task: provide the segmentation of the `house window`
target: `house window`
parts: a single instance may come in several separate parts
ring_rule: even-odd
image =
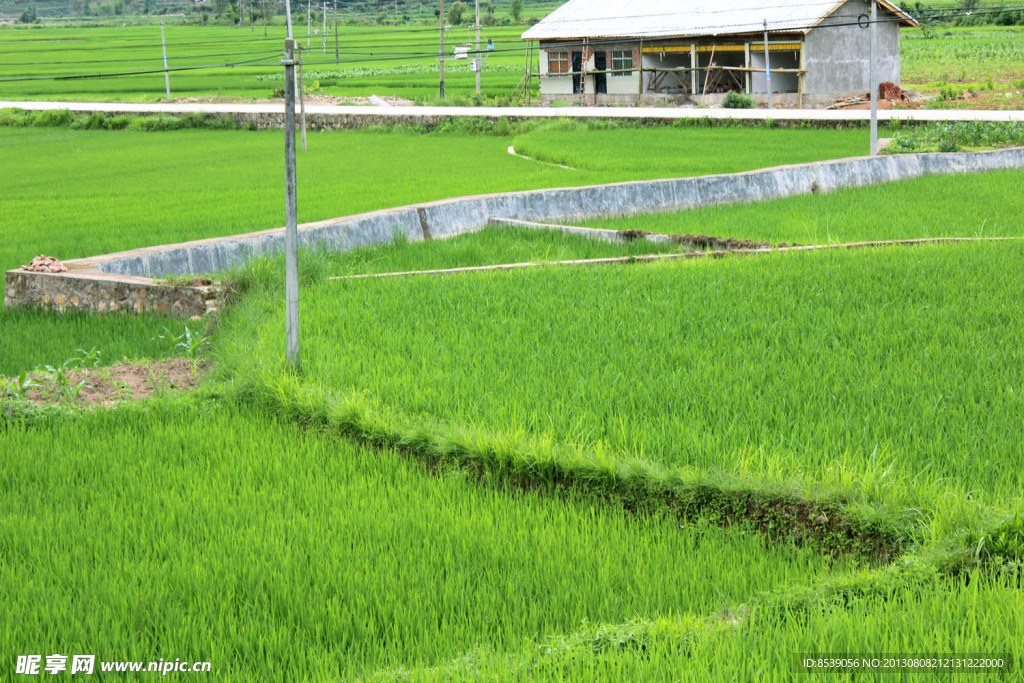
[[[548,52],[549,62],[549,66],[548,71],[549,75],[562,75],[570,73],[570,64],[568,52]]]
[[[634,66],[633,61],[633,56],[632,51],[624,50],[616,50],[612,52],[612,63],[613,77],[628,77],[632,75],[632,70]]]

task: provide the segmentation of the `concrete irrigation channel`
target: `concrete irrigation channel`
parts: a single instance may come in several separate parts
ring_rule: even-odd
[[[399,237],[414,241],[453,236],[482,229],[497,222],[549,223],[681,210],[728,203],[751,202],[866,186],[924,176],[1024,168],[1024,147],[985,152],[886,155],[785,166],[742,173],[469,196],[407,206],[299,225],[299,246],[343,252],[354,248],[382,244]],[[127,310],[134,312],[150,311],[179,316],[198,316],[217,308],[216,289],[208,286],[166,285],[157,280],[171,276],[201,276],[226,270],[249,259],[284,250],[284,227],[252,233],[140,249],[63,262],[67,272],[35,272],[19,269],[6,272],[5,306],[36,306],[102,312]],[[579,230],[568,224],[556,228]]]

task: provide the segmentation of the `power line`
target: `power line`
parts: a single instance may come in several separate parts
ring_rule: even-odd
[[[135,71],[115,72],[84,74],[72,74],[7,78],[0,79],[0,82],[13,82],[47,80],[72,80],[113,77],[156,74],[164,73],[165,69],[161,69]],[[222,64],[186,66],[166,69],[171,72],[221,68],[232,68],[238,66],[271,59],[279,59],[279,55],[275,53],[254,59]]]
[[[104,64],[108,63],[123,64],[150,62],[163,59],[160,55],[150,57],[140,58],[120,58],[101,60],[82,60],[51,62],[41,62],[37,61],[27,62],[6,62],[2,66],[56,66],[74,64]],[[204,54],[198,54],[176,55],[175,57],[178,61],[185,60],[203,59],[238,56],[252,56],[258,54],[250,51],[245,52],[235,52]]]

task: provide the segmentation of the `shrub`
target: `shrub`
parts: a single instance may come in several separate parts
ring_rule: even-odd
[[[754,108],[754,99],[748,95],[733,91],[728,93],[723,100],[722,107],[732,109],[750,109]]]

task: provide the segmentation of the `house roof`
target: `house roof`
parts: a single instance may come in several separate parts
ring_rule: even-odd
[[[699,0],[578,0],[570,0],[521,35],[524,40],[591,38],[641,38],[714,36],[762,32],[766,19],[770,32],[805,33],[841,8],[846,0],[730,0],[721,4]],[[879,0],[879,7],[900,17],[902,26],[916,26],[917,22],[897,6],[885,0]]]

